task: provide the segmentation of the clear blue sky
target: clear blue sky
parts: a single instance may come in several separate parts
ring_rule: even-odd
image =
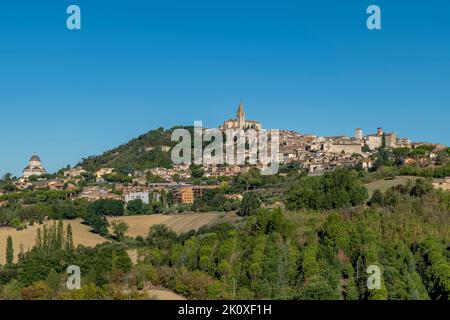
[[[7,172],[19,174],[35,150],[51,172],[69,164],[74,164],[83,157],[99,153],[159,126],[169,127],[180,124],[192,124],[194,120],[202,120],[206,126],[214,127],[234,115],[239,101],[244,101],[248,118],[261,121],[265,127],[294,130],[322,135],[352,134],[356,126],[373,133],[378,125],[413,139],[450,144],[450,2],[446,0],[417,1],[351,0],[280,1],[250,0],[148,0],[136,1],[61,0],[23,1],[2,1],[0,8],[0,174]],[[82,11],[82,31],[68,31],[65,25],[66,9],[69,4],[78,4]],[[382,31],[369,31],[365,26],[367,6],[378,3],[382,10]]]

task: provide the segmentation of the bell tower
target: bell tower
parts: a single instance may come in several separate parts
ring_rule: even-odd
[[[240,129],[245,129],[245,115],[243,103],[241,102],[239,105],[237,112],[237,116],[238,126]]]

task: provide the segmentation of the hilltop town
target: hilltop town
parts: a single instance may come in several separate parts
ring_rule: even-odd
[[[37,154],[32,155],[20,178],[11,180],[12,187],[16,190],[66,190],[70,197],[90,200],[109,199],[127,202],[139,199],[148,205],[150,192],[159,199],[161,193],[172,193],[174,202],[192,205],[195,199],[201,197],[205,190],[219,187],[221,181],[226,181],[248,172],[254,165],[218,165],[210,164],[202,166],[173,165],[168,161],[170,151],[173,146],[169,140],[165,146],[160,138],[156,143],[146,145],[138,152],[150,155],[154,153],[164,155],[166,160],[161,166],[153,163],[146,168],[126,172],[119,166],[102,165],[93,171],[87,163],[61,170],[56,174],[48,174]],[[373,133],[364,135],[362,128],[356,128],[353,137],[343,136],[324,137],[280,129],[280,143],[278,159],[283,168],[293,168],[308,175],[321,175],[341,167],[371,171],[384,164],[377,163],[380,150],[388,151],[390,156],[382,161],[392,162],[399,166],[405,165],[409,166],[430,167],[437,166],[443,162],[442,158],[447,149],[445,145],[421,142],[414,142],[407,138],[397,136],[396,132],[385,132],[380,127]],[[263,126],[259,121],[247,120],[243,104],[239,103],[236,118],[225,121],[219,126],[219,130],[236,129],[250,129],[261,130]],[[442,189],[450,189],[449,179],[444,177],[434,184]],[[118,150],[111,154],[111,158],[119,157],[122,151]],[[236,199],[242,199],[242,194],[228,195]]]
[[[353,137],[342,136],[324,137],[285,130],[279,132],[279,171],[272,175],[262,175],[261,165],[199,164],[172,164],[171,153],[176,143],[170,138],[175,129],[157,128],[98,156],[88,157],[73,167],[69,166],[50,174],[40,156],[33,153],[20,178],[7,173],[0,182],[0,299],[147,299],[154,296],[185,299],[448,299],[448,264],[445,257],[447,247],[450,203],[450,148],[439,144],[415,142],[379,128],[369,135],[357,128]],[[226,121],[218,127],[219,133],[232,129],[262,131],[263,124],[246,118],[244,106],[240,104],[235,118]],[[367,290],[365,269],[368,265],[386,266],[381,290]],[[73,292],[60,284],[67,278],[66,267],[79,264],[83,271],[83,287]],[[194,127],[181,127],[190,133]]]

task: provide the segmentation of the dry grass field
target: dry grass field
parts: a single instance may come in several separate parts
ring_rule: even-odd
[[[204,213],[200,214],[161,215],[122,216],[124,217],[109,217],[108,221],[119,220],[125,221],[130,226],[127,235],[134,237],[139,235],[143,236],[147,235],[151,226],[157,224],[164,224],[173,230],[178,233],[186,232],[192,230],[197,230],[201,227],[212,223],[220,219],[221,214],[213,213]],[[0,228],[0,264],[4,264],[6,259],[6,246],[7,238],[10,234],[13,240],[15,258],[16,260],[22,244],[25,252],[33,247],[35,243],[37,229],[43,227],[36,224],[33,226],[29,226],[24,230],[18,231],[12,228]],[[73,237],[75,246],[82,245],[88,247],[93,247],[108,240],[99,235],[90,232],[90,227],[81,223],[81,220],[64,220],[64,229],[70,222],[73,232]],[[55,222],[49,221],[45,224],[50,225]]]
[[[158,289],[154,289],[152,290],[148,290],[147,293],[150,298],[153,298],[157,300],[185,300],[187,299],[169,290]]]
[[[201,213],[197,214],[164,215],[157,214],[151,215],[126,216],[118,217],[108,217],[109,222],[116,220],[124,221],[129,227],[127,234],[129,236],[135,237],[139,235],[143,236],[147,235],[151,226],[158,224],[164,224],[176,232],[179,233],[187,232],[191,230],[197,230],[203,226],[216,222],[220,217],[222,215],[215,213]]]
[[[147,286],[143,291],[139,291],[140,293],[144,293],[146,294],[147,298],[155,300],[187,300],[186,298],[168,289],[161,287],[152,286],[151,284],[148,284],[148,288]],[[130,294],[132,291],[128,288],[122,288],[122,293],[126,294]]]
[[[372,196],[374,191],[378,189],[379,190],[383,192],[385,192],[390,188],[397,185],[405,185],[410,181],[414,181],[419,178],[418,177],[406,176],[398,176],[393,179],[383,179],[366,184],[365,183],[365,187],[368,189],[369,195],[370,198]]]
[[[22,243],[24,251],[27,251],[34,246],[36,237],[37,229],[42,227],[42,225],[36,225],[30,226],[24,230],[18,231],[12,228],[0,228],[0,263],[4,265],[6,258],[6,244],[8,235],[12,236],[15,258],[17,260],[17,255],[20,251],[20,246]],[[92,233],[89,231],[90,227],[81,223],[81,220],[64,220],[64,229],[70,222],[73,232],[73,238],[75,246],[82,245],[88,247],[93,247],[100,243],[105,242],[106,239],[97,234]],[[52,220],[45,223],[49,226],[53,224]]]

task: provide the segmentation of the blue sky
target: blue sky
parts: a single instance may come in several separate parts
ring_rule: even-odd
[[[74,164],[83,157],[99,153],[159,126],[169,127],[180,124],[192,124],[194,120],[202,120],[206,126],[213,127],[233,116],[240,100],[244,101],[248,118],[261,121],[265,127],[294,130],[322,135],[352,134],[355,127],[361,127],[367,132],[375,131],[378,126],[410,138],[450,144],[450,18],[450,4],[447,0],[415,1],[349,0],[343,1],[189,0],[141,1],[48,0],[44,1],[4,1],[0,7],[0,174],[11,172],[18,175],[34,151],[38,152],[50,172],[69,164]],[[65,24],[67,7],[70,3],[80,5],[82,12],[82,31],[68,31]],[[369,31],[365,26],[367,6],[378,3],[382,10],[382,31]]]

